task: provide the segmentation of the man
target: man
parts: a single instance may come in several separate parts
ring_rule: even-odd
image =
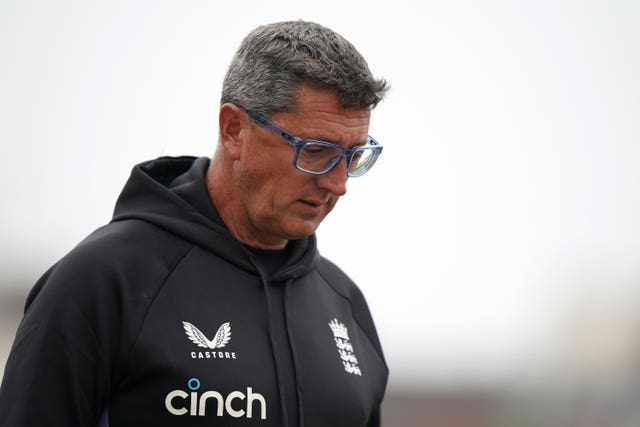
[[[370,112],[386,91],[386,82],[373,78],[363,58],[347,41],[330,30],[311,22],[282,22],[255,29],[242,43],[225,77],[219,117],[219,142],[213,158],[162,158],[136,166],[117,203],[112,222],[94,232],[45,274],[30,293],[0,389],[0,425],[7,426],[228,426],[379,426],[379,409],[389,375],[373,323],[361,292],[339,269],[318,254],[314,231],[346,191],[346,179],[364,174],[372,167],[383,148],[368,134]]]

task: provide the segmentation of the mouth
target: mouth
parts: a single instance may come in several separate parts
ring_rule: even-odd
[[[300,199],[299,201],[303,211],[304,215],[311,216],[315,217],[319,215],[324,215],[329,202],[316,198],[312,198],[310,199]]]
[[[317,200],[301,200],[301,202],[311,207],[320,207],[324,205],[325,203],[321,201]]]

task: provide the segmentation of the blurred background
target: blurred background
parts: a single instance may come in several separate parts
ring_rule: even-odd
[[[4,366],[26,295],[39,276],[87,234],[110,219],[113,205],[133,165],[161,155],[212,155],[217,139],[216,120],[221,81],[233,53],[246,33],[260,24],[297,18],[317,21],[344,35],[363,53],[375,75],[387,78],[393,89],[373,114],[370,133],[386,147],[376,167],[365,177],[349,182],[349,193],[318,231],[320,249],[361,285],[373,313],[392,373],[384,408],[385,425],[399,427],[627,427],[640,425],[640,216],[640,2],[630,0],[446,1],[324,1],[320,3],[250,0],[224,4],[208,0],[145,0],[100,2],[92,0],[3,0],[0,4],[0,142],[2,151],[0,233],[0,371]]]

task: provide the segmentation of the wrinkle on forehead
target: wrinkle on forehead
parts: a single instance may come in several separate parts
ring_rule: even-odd
[[[367,138],[371,111],[367,109],[347,109],[342,106],[336,93],[330,89],[301,85],[298,90],[296,109],[292,112],[277,113],[272,116],[272,120],[289,131],[303,138],[325,140],[347,146],[366,142]]]

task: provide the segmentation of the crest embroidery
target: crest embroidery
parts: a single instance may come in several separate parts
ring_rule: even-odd
[[[355,375],[361,376],[362,374],[360,367],[358,365],[358,361],[354,353],[354,350],[349,338],[347,326],[334,318],[328,324],[332,331],[337,349],[344,368],[346,372]]]

